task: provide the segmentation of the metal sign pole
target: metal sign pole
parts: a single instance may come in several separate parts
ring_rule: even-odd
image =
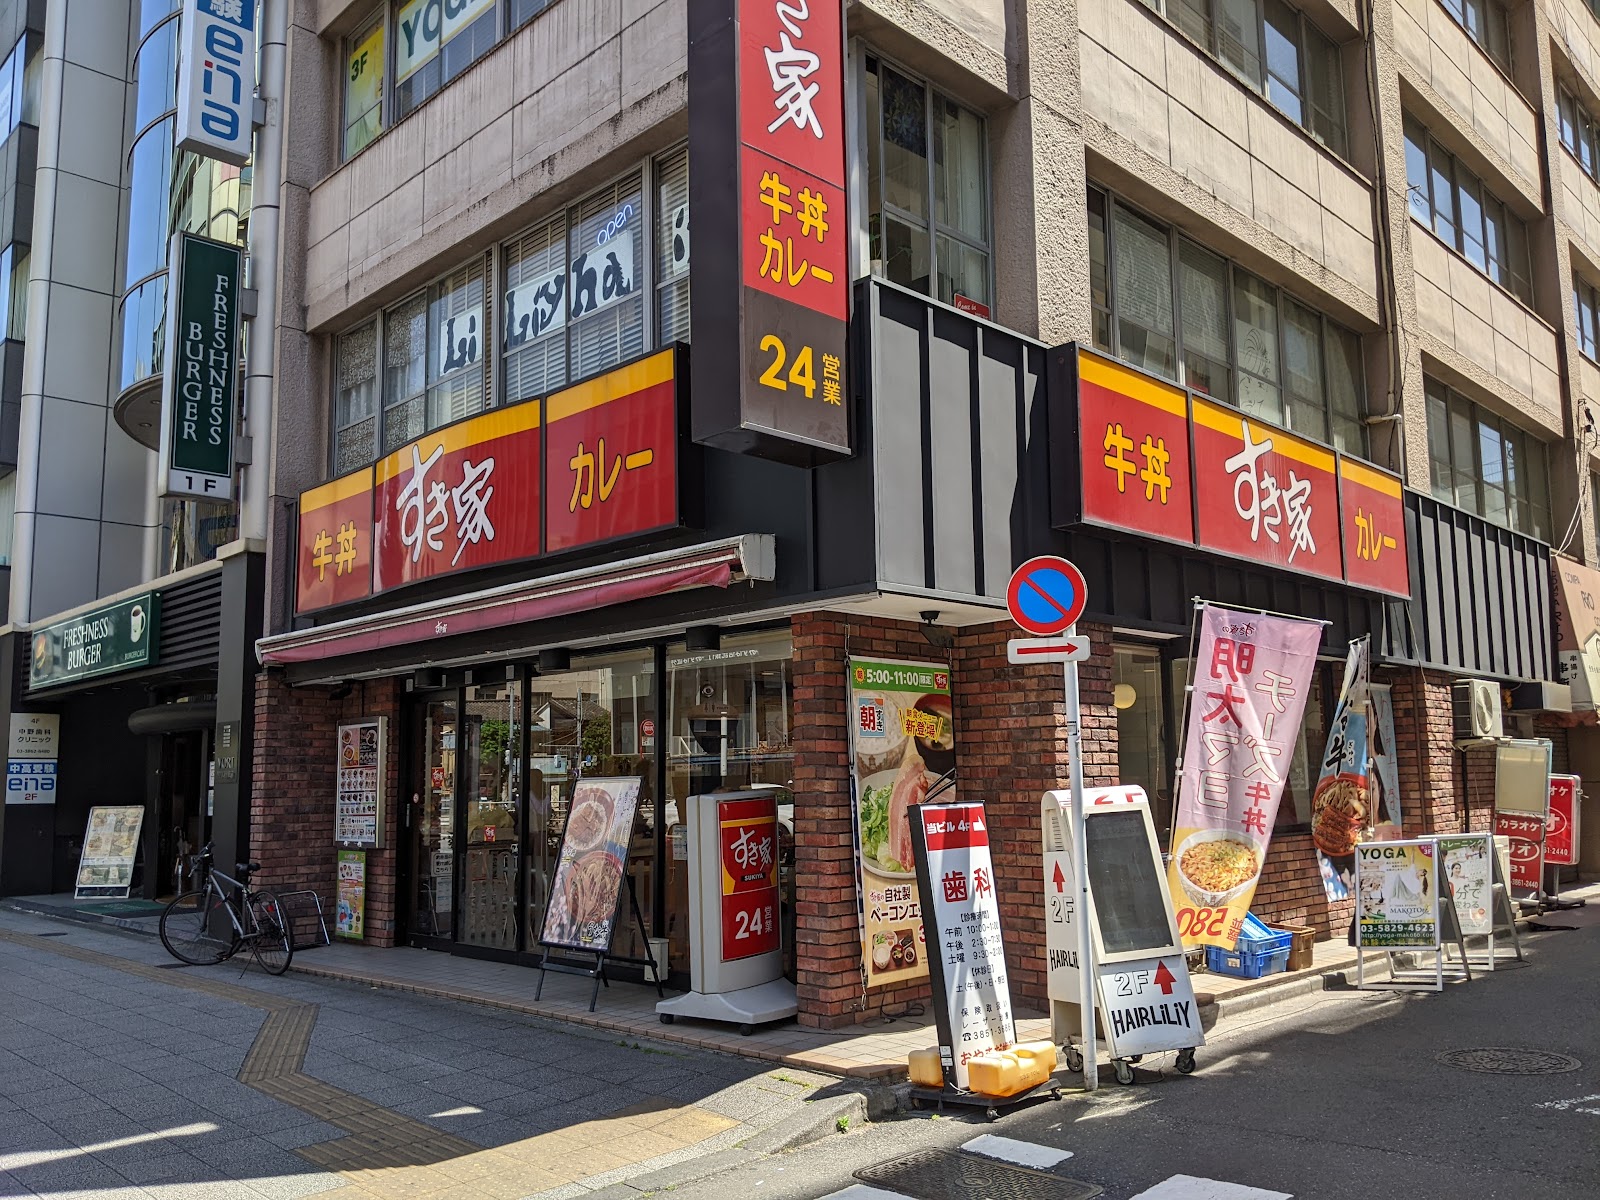
[[[1063,663],[1064,699],[1064,716],[1068,735],[1071,841],[1074,878],[1078,890],[1076,923],[1080,969],[1078,973],[1083,1055],[1083,1078],[1086,1091],[1096,1091],[1098,1082],[1095,986],[1092,933],[1089,927],[1089,893],[1085,841],[1084,793],[1082,768],[1078,663]]]

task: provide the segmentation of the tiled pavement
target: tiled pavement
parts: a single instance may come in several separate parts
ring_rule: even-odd
[[[94,1197],[98,1200],[188,1200],[192,1197],[418,1197],[558,1200],[733,1146],[795,1115],[837,1081],[793,1070],[777,1072],[721,1055],[684,1052],[595,1030],[568,1030],[512,1012],[304,977],[271,978],[235,965],[179,969],[158,944],[120,933],[0,912],[0,1196]]]

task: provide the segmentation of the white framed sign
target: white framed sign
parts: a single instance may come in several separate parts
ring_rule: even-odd
[[[11,760],[55,760],[59,758],[60,715],[56,714],[13,712],[10,718],[10,738],[7,758]]]
[[[338,726],[336,746],[336,843],[344,847],[381,850],[384,844],[386,798],[387,718],[380,717]]]
[[[251,159],[256,65],[255,0],[184,0],[179,26],[180,39],[177,90],[177,147],[201,156],[242,167]]]

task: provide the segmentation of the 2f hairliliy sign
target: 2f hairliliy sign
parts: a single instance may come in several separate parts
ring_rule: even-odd
[[[241,253],[238,247],[180,232],[172,240],[168,272],[176,298],[168,313],[163,426],[161,440],[161,476],[164,495],[228,500],[232,495],[234,421],[238,381],[238,344]]]
[[[733,236],[705,240],[696,255],[693,319],[696,330],[711,332],[694,356],[694,438],[708,445],[790,461],[849,454],[851,446],[845,375],[849,222],[845,197],[844,63],[842,5],[839,0],[690,0],[690,224]]]

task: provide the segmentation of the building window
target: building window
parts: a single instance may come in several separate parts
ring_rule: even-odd
[[[377,363],[378,321],[369,321],[366,325],[338,339],[336,373],[334,457],[334,474],[339,475],[372,461],[377,457],[378,435],[378,406]]]
[[[14,242],[0,253],[0,339],[25,340],[28,291],[31,255],[29,246]]]
[[[1597,316],[1600,312],[1600,296],[1594,287],[1575,276],[1574,289],[1574,307],[1579,345],[1582,352],[1591,359],[1600,359],[1600,328],[1597,324]]]
[[[688,152],[685,146],[663,157],[656,163],[657,219],[656,272],[657,326],[661,345],[690,338],[690,238],[688,188]]]
[[[394,118],[399,121],[488,52],[498,40],[498,17],[496,0],[458,0],[449,6],[437,0],[406,0],[396,6],[393,20]]]
[[[1159,650],[1153,646],[1117,644],[1114,648],[1113,702],[1116,714],[1118,778],[1121,783],[1142,786],[1150,802],[1152,818],[1161,837],[1168,835],[1172,818],[1171,765],[1167,746],[1162,691],[1162,671]]]
[[[18,41],[0,66],[0,141],[4,141],[21,124],[37,125],[39,88],[42,65],[42,41],[37,35],[25,36]]]
[[[365,148],[383,128],[382,109],[385,74],[385,29],[383,14],[380,10],[352,37],[347,40],[345,50],[346,67],[343,124],[343,154],[347,159]]]
[[[1495,0],[1440,0],[1442,5],[1488,57],[1503,70],[1509,72],[1512,67],[1506,8]]]
[[[1164,16],[1207,53],[1336,154],[1343,156],[1347,148],[1343,80],[1339,49],[1299,12],[1279,0],[1144,0],[1147,5]]]
[[[1431,138],[1418,122],[1408,117],[1404,125],[1410,214],[1481,271],[1526,304],[1532,304],[1531,268],[1526,225],[1498,200],[1480,180]]]
[[[1238,407],[1250,415],[1359,456],[1366,455],[1363,413],[1363,371],[1360,338],[1266,281],[1137,213],[1094,187],[1088,193],[1094,345],[1126,362]]]
[[[504,347],[505,393],[511,404],[606,370],[643,352],[646,344],[643,284],[648,226],[641,173],[634,172],[540,224],[505,246]],[[687,178],[680,183],[686,202]],[[686,303],[688,282],[683,280],[683,297]]]
[[[1435,380],[1426,380],[1431,491],[1436,498],[1533,537],[1547,542],[1552,534],[1545,445],[1537,438],[1482,408]]]
[[[1600,183],[1600,150],[1597,146],[1596,125],[1591,113],[1566,88],[1558,88],[1558,121],[1560,142],[1592,180]]]
[[[873,57],[867,57],[865,87],[870,255],[873,273],[956,306],[976,309],[987,317],[991,307],[988,184],[986,129],[982,118],[922,82]]]

